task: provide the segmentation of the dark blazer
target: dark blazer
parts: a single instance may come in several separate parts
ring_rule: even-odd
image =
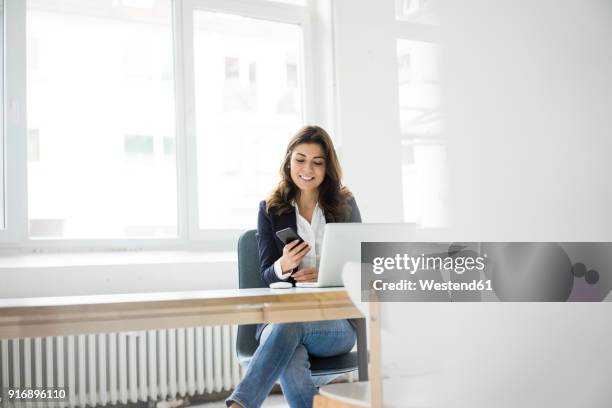
[[[297,223],[295,210],[293,208],[286,213],[279,215],[268,213],[265,206],[265,201],[262,201],[259,206],[259,210],[256,236],[258,244],[259,253],[261,278],[266,285],[276,282],[281,281],[276,275],[274,268],[274,263],[281,257],[284,244],[275,234],[276,232],[286,228],[291,227],[297,232]],[[350,214],[342,222],[361,222],[361,217],[359,209],[354,198],[351,198],[349,203],[351,208]],[[256,337],[259,338],[261,332],[265,326],[260,324],[257,329]],[[293,283],[294,279],[291,276],[287,281]],[[326,216],[326,223],[331,222]]]

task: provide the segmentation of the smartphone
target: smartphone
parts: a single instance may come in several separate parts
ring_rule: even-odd
[[[282,230],[276,232],[276,235],[285,245],[296,240],[300,241],[299,242],[299,243],[303,242],[303,240],[297,233],[293,228],[289,227]]]

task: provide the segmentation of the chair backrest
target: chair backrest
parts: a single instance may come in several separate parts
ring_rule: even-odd
[[[256,230],[248,230],[241,235],[238,241],[238,259],[239,281],[239,288],[256,288],[267,287],[261,278],[259,260],[259,255],[256,234]]]
[[[256,230],[248,230],[239,237],[237,249],[238,254],[239,288],[244,289],[253,288],[266,287],[261,278],[259,260],[259,256],[256,235]],[[238,328],[236,349],[239,360],[245,365],[254,353],[258,345],[255,336],[257,325],[240,325]]]

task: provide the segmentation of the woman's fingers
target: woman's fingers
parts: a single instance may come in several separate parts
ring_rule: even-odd
[[[285,248],[287,248],[287,250],[290,250],[296,246],[296,245],[301,242],[298,240],[293,240],[285,245]]]
[[[299,277],[294,277],[294,279],[298,282],[316,282],[317,280],[317,276],[313,274],[309,275],[303,275]]]
[[[304,249],[300,249],[299,252],[298,252],[293,255],[293,259],[295,263],[295,266],[296,268],[308,252],[308,247],[307,245]]]
[[[313,267],[308,267],[310,268],[305,268],[300,270],[292,275],[292,276],[296,281],[301,282],[313,282],[317,280],[318,275],[318,271],[317,269]]]
[[[309,247],[308,243],[304,241],[298,245],[297,245],[290,249],[289,250],[290,255],[295,256],[299,256],[303,257],[308,251],[305,250],[309,248]]]
[[[283,272],[287,272],[285,268],[290,269],[296,268],[300,263],[304,257],[308,252],[310,248],[307,242],[292,241],[284,246],[283,250],[283,256],[281,262],[281,267],[283,268]]]

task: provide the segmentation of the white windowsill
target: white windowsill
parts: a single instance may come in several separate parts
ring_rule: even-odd
[[[155,251],[76,252],[50,253],[25,253],[3,254],[0,258],[0,269],[17,268],[41,268],[54,267],[97,266],[110,265],[117,266],[165,264],[202,263],[237,262],[237,256],[235,251],[215,251],[157,250]]]
[[[3,253],[0,258],[0,298],[14,298],[97,295],[124,293],[138,293],[169,292],[217,289],[232,289],[238,287],[237,255],[235,251],[159,250],[155,251],[115,252],[31,253]]]

